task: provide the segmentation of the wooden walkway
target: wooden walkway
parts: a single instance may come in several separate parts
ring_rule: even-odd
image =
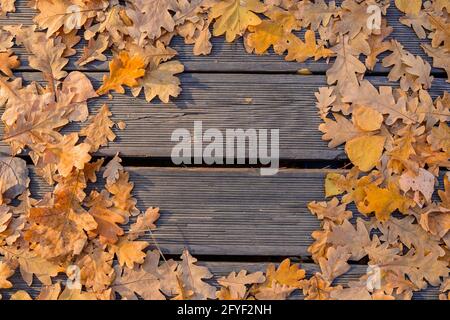
[[[185,46],[180,39],[175,39],[173,47],[179,52],[179,59],[185,66],[186,72],[181,75],[183,93],[166,106],[158,101],[148,104],[142,95],[134,99],[130,94],[114,95],[114,99],[100,98],[89,105],[92,113],[105,102],[109,105],[114,121],[124,120],[127,125],[126,129],[117,133],[117,140],[99,152],[97,156],[111,156],[119,151],[135,185],[135,194],[141,211],[150,206],[161,207],[161,216],[155,236],[163,252],[170,255],[180,255],[183,248],[187,248],[217,276],[239,269],[262,270],[267,262],[280,261],[286,257],[295,257],[307,263],[301,264],[311,274],[319,269],[310,263],[307,248],[312,242],[311,233],[319,227],[319,222],[305,207],[309,201],[324,199],[323,186],[325,174],[341,165],[346,156],[342,149],[329,149],[317,128],[320,122],[316,111],[314,92],[326,83],[324,73],[329,66],[325,61],[298,63],[284,61],[282,57],[272,54],[261,56],[246,54],[241,40],[231,44],[225,43],[223,38],[214,38],[212,55],[205,57],[193,57],[190,46]],[[170,160],[171,150],[175,143],[170,140],[171,132],[178,127],[192,130],[195,120],[203,120],[203,128],[243,128],[278,128],[280,132],[280,157],[284,168],[275,176],[260,176],[258,168],[205,167],[175,167]],[[407,50],[431,62],[421,49],[419,40],[411,29],[398,23],[399,12],[392,5],[388,10],[389,24],[394,27],[393,37],[403,44]],[[76,68],[77,56],[71,58],[67,70],[86,70],[96,89],[107,69],[107,62],[90,64],[84,68]],[[17,12],[10,18],[0,18],[0,24],[31,24],[34,13],[25,6],[26,1],[17,1]],[[434,97],[450,89],[442,70],[433,69],[434,80],[431,92]],[[21,61],[20,73],[26,80],[39,80],[40,75],[29,68],[26,52],[16,49]],[[378,65],[367,78],[375,84],[396,85],[387,82],[385,68]],[[50,189],[33,175],[31,189],[34,197],[38,197]],[[365,266],[353,264],[351,271],[337,282],[345,282],[365,273]],[[437,299],[437,288],[430,288],[423,292],[415,294],[414,299]],[[308,68],[313,74],[308,76],[295,74],[301,68]],[[7,151],[5,145],[0,145],[0,151]],[[79,130],[75,125],[68,130]]]

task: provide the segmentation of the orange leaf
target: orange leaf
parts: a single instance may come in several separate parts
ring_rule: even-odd
[[[134,87],[138,85],[137,79],[145,75],[145,70],[143,69],[145,65],[144,58],[137,54],[130,57],[127,52],[121,51],[118,57],[113,58],[109,65],[110,71],[110,75],[108,76],[105,75],[103,79],[103,84],[97,91],[98,94],[101,95],[113,90],[119,93],[124,93],[123,85]]]

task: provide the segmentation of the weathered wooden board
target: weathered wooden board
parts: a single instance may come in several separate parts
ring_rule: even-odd
[[[272,53],[260,56],[246,53],[241,38],[233,43],[226,43],[223,37],[217,37],[212,40],[213,46],[212,54],[207,56],[193,56],[191,45],[185,45],[183,39],[177,38],[173,39],[172,47],[178,51],[180,61],[185,65],[186,71],[193,72],[295,72],[300,69],[306,68],[313,72],[323,72],[331,66],[325,60],[315,61],[307,61],[303,63],[290,62],[284,61],[284,58]],[[421,49],[420,44],[430,42],[424,39],[419,40],[411,28],[401,24],[398,20],[402,14],[392,4],[388,11],[387,17],[388,23],[394,30],[390,37],[397,40],[404,45],[407,50],[414,54],[421,56],[431,64],[431,60]],[[29,25],[33,23],[33,17],[37,12],[27,7],[27,0],[20,0],[15,2],[17,10],[7,18],[0,18],[0,25],[15,24]],[[95,62],[81,68],[74,63],[80,58],[81,51],[79,49],[77,54],[71,58],[68,66],[68,70],[96,70],[103,71],[108,70],[108,62]],[[22,47],[16,49],[22,63],[21,70],[29,70],[27,54]],[[377,65],[374,72],[385,72],[388,70],[380,65]],[[433,73],[442,75],[446,73],[440,69],[433,69]],[[82,48],[85,44],[84,40],[76,48]],[[108,61],[111,60],[111,53],[107,52]],[[302,40],[304,35],[300,33]]]
[[[251,263],[229,262],[214,262],[202,261],[197,264],[208,267],[211,272],[213,273],[214,277],[206,282],[219,288],[217,281],[220,277],[228,275],[230,272],[235,271],[237,272],[244,269],[250,272],[265,271],[268,263]],[[26,290],[33,298],[37,297],[40,291],[40,282],[35,278],[32,285],[28,286],[22,279],[18,272],[10,279],[14,285],[14,289],[4,290],[0,290],[0,295],[1,293],[4,299],[9,299],[11,295],[19,290]],[[353,265],[347,273],[336,279],[334,284],[336,285],[340,284],[345,285],[350,281],[355,281],[362,275],[366,274],[366,266],[360,265]],[[438,299],[439,291],[437,287],[428,287],[427,289],[414,294],[413,299],[424,300]],[[319,272],[320,270],[318,266],[310,263],[301,263],[301,267],[307,271],[307,277],[312,276],[315,272]],[[304,297],[300,290],[296,290],[291,296],[290,299],[303,299]]]
[[[134,182],[135,188],[133,192],[138,201],[138,206],[142,211],[151,206],[160,207],[161,216],[157,223],[158,228],[154,233],[155,238],[164,253],[173,254],[180,254],[184,248],[189,249],[193,255],[294,256],[308,257],[307,247],[312,243],[311,233],[320,228],[320,221],[307,210],[307,203],[314,200],[324,201],[324,176],[331,170],[281,169],[275,176],[260,176],[260,169],[203,168],[127,167],[130,174],[130,180]],[[33,196],[39,198],[47,191],[52,190],[41,179],[33,175],[31,189]],[[349,206],[349,210],[356,212],[353,206]],[[148,234],[147,239],[152,242],[152,238]]]
[[[105,103],[109,105],[115,121],[124,120],[127,125],[125,130],[116,132],[119,138],[98,154],[113,155],[119,151],[125,157],[170,157],[172,149],[177,143],[171,141],[172,132],[179,128],[186,128],[193,134],[194,121],[202,121],[204,131],[210,128],[218,128],[224,135],[226,129],[280,129],[279,146],[281,159],[325,160],[345,158],[342,148],[329,149],[326,142],[321,140],[321,132],[317,129],[321,121],[317,113],[314,94],[320,86],[326,86],[325,76],[309,76],[272,74],[268,75],[248,74],[200,74],[181,74],[183,92],[169,104],[161,104],[158,99],[151,103],[147,103],[142,94],[135,99],[128,91],[126,95],[115,95],[113,101],[105,97],[93,100],[89,104],[94,114],[99,106]],[[435,79],[431,91],[432,96],[442,95],[444,91],[450,89],[450,85],[443,79]],[[103,73],[87,73],[95,88],[99,88]],[[396,85],[396,83],[386,83],[386,77],[366,77],[376,85]],[[17,76],[23,76],[27,81],[41,79],[41,73],[25,73]],[[0,144],[0,151],[9,152],[5,144]],[[79,125],[70,125],[70,130],[79,130]],[[0,132],[4,131],[0,125]]]

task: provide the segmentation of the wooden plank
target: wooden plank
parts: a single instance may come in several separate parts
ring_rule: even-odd
[[[274,54],[273,52],[260,56],[246,53],[241,39],[233,43],[226,43],[223,37],[217,37],[212,40],[213,46],[212,54],[207,56],[193,56],[191,45],[185,45],[182,38],[177,37],[173,40],[172,47],[178,51],[180,61],[185,65],[186,71],[191,72],[294,72],[305,67],[313,72],[324,72],[331,66],[324,60],[316,61],[309,61],[302,63],[290,62],[284,61],[284,58]],[[389,25],[393,27],[394,31],[390,37],[397,40],[404,45],[407,50],[416,55],[419,55],[431,64],[431,60],[423,51],[420,46],[421,43],[429,43],[429,40],[419,40],[412,29],[399,23],[398,18],[403,15],[392,4],[388,11],[387,19]],[[27,7],[27,0],[20,0],[15,2],[17,11],[6,18],[4,17],[0,18],[0,25],[17,24],[30,25],[35,14],[35,11]],[[81,52],[79,49],[77,54],[71,58],[68,66],[68,70],[94,70],[103,71],[108,70],[108,62],[96,62],[80,68],[74,63],[79,59]],[[16,49],[22,63],[21,70],[30,70],[27,59],[28,55],[22,47]],[[389,69],[384,68],[380,65],[377,65],[374,72],[385,72]],[[444,75],[446,73],[441,69],[433,69],[434,74]],[[85,44],[84,40],[76,48],[82,48]],[[108,61],[111,60],[111,52],[107,52]],[[303,39],[303,31],[298,34]]]
[[[206,280],[213,286],[220,287],[217,281],[220,277],[228,275],[232,270],[237,272],[243,269],[250,271],[248,272],[265,271],[268,263],[254,263],[228,262],[217,262],[199,261],[198,264],[208,267],[214,276],[211,280]],[[10,279],[14,285],[13,289],[4,290],[0,290],[0,293],[6,301],[13,293],[19,290],[25,290],[34,298],[38,296],[40,289],[40,285],[39,281],[35,279],[32,285],[28,286],[22,279],[18,272]],[[360,265],[352,265],[351,269],[345,274],[335,280],[335,285],[346,285],[350,281],[356,281],[360,276],[365,274],[366,270],[366,266]],[[427,289],[413,294],[413,299],[422,300],[434,300],[438,298],[439,292],[438,287],[428,287]],[[321,271],[317,265],[309,263],[301,263],[301,267],[306,270],[308,278],[316,272]],[[291,295],[290,299],[303,299],[304,297],[300,290],[297,290]]]
[[[158,228],[154,233],[155,238],[164,253],[171,254],[180,254],[185,247],[195,255],[293,256],[308,257],[307,247],[313,242],[311,233],[320,228],[320,221],[307,210],[307,204],[312,200],[324,201],[324,179],[327,172],[337,172],[332,170],[282,169],[275,176],[260,176],[259,169],[178,168],[142,167],[127,167],[130,174],[130,180],[134,182],[135,188],[133,192],[138,201],[139,210],[143,210],[151,206],[160,207],[161,216],[157,224]],[[31,191],[33,196],[39,199],[46,192],[51,190],[41,179],[32,175]],[[356,212],[355,206],[349,205],[349,210]],[[149,234],[146,239],[152,241]]]
[[[119,151],[125,157],[170,157],[172,149],[177,143],[171,141],[172,132],[179,128],[186,128],[193,134],[194,121],[202,121],[204,131],[210,128],[218,128],[224,135],[226,129],[280,129],[280,158],[285,159],[315,160],[320,159],[331,160],[345,158],[342,148],[329,149],[326,142],[321,140],[321,132],[317,129],[321,121],[316,111],[314,94],[320,86],[326,86],[325,76],[311,76],[272,74],[268,75],[246,74],[198,74],[181,74],[183,92],[169,104],[163,104],[158,101],[147,103],[142,94],[134,99],[129,92],[124,95],[115,95],[113,101],[105,97],[91,100],[90,105],[93,115],[104,102],[109,105],[115,121],[124,120],[127,125],[125,130],[116,132],[119,138],[109,146],[101,150],[100,155],[113,155]],[[431,91],[432,96],[442,95],[444,91],[450,89],[450,84],[443,79],[435,79]],[[95,88],[99,88],[103,73],[87,73]],[[397,85],[394,83],[386,83],[385,77],[366,77],[376,85]],[[41,79],[41,73],[18,74],[28,81]],[[79,130],[80,126],[76,124],[69,126],[70,131]],[[9,150],[4,144],[0,144],[0,151],[7,152]]]

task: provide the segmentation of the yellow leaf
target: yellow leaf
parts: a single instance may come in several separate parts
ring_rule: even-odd
[[[125,263],[127,267],[131,269],[134,267],[134,263],[141,264],[144,262],[146,255],[142,250],[146,248],[149,244],[144,241],[129,241],[125,239],[120,241],[117,245],[116,250],[116,254],[118,258],[119,263],[122,267]]]
[[[339,186],[338,182],[342,179],[346,179],[340,174],[336,173],[328,173],[325,180],[325,197],[329,197],[337,195],[342,194],[345,190]]]
[[[113,59],[109,64],[110,71],[110,75],[108,76],[105,75],[103,79],[103,85],[96,91],[100,95],[104,94],[112,90],[114,90],[119,93],[124,93],[123,85],[134,87],[138,85],[137,79],[145,75],[145,70],[143,69],[145,65],[144,58],[137,54],[130,57],[127,52],[121,51],[118,57],[113,58]]]
[[[361,136],[363,137],[358,137],[351,140],[346,143],[345,150],[349,158],[354,165],[358,166],[359,169],[363,171],[369,171],[376,165],[380,158],[384,149],[385,137],[379,136]]]
[[[365,131],[374,131],[380,129],[381,125],[383,122],[383,117],[381,113],[374,109],[369,107],[363,106],[355,106],[353,113],[353,120],[356,126]]]
[[[386,221],[390,217],[391,213],[398,209],[400,212],[405,213],[408,208],[413,204],[411,200],[401,195],[397,187],[393,183],[389,183],[388,188],[381,188],[372,184],[367,185],[364,189],[366,195],[364,201],[357,204],[360,211],[364,214],[368,214],[374,212],[377,219],[381,221]]]
[[[299,22],[291,12],[280,9],[276,7],[274,7],[264,14],[270,18],[270,20],[264,20],[256,26],[249,26],[248,28],[251,33],[246,37],[245,42],[247,49],[254,49],[256,54],[262,54],[273,45],[275,52],[280,54],[283,52],[279,52],[279,47],[283,51],[285,39],[290,34],[293,29],[298,31],[299,27]]]
[[[409,15],[418,15],[420,11],[422,4],[422,0],[395,0],[395,4],[398,9],[404,13],[408,14]]]
[[[282,285],[286,285],[290,287],[299,287],[300,283],[299,281],[305,277],[305,271],[302,269],[300,269],[298,264],[291,264],[290,259],[284,259],[280,264],[276,271],[274,265],[269,265],[267,269],[266,276],[266,283],[272,284],[273,280]]]
[[[24,290],[20,290],[11,295],[10,301],[11,300],[32,300],[32,299],[29,294],[25,291]]]
[[[255,26],[261,23],[261,19],[254,13],[261,13],[266,10],[265,6],[258,0],[226,0],[217,2],[212,8],[210,12],[210,18],[216,19],[213,28],[213,35],[218,36],[226,34],[226,42],[232,42],[239,35],[243,34],[249,26]]]
[[[278,44],[283,38],[284,34],[283,29],[281,24],[268,20],[263,20],[261,23],[254,27],[249,27],[249,30],[253,33],[250,33],[246,39],[246,44],[249,48],[254,49],[255,54],[262,54],[266,52],[272,45],[274,46]]]
[[[10,77],[13,75],[11,69],[14,69],[20,66],[20,61],[19,61],[17,56],[13,55],[13,52],[10,50],[6,52],[0,52],[0,71],[1,71],[6,75]]]

